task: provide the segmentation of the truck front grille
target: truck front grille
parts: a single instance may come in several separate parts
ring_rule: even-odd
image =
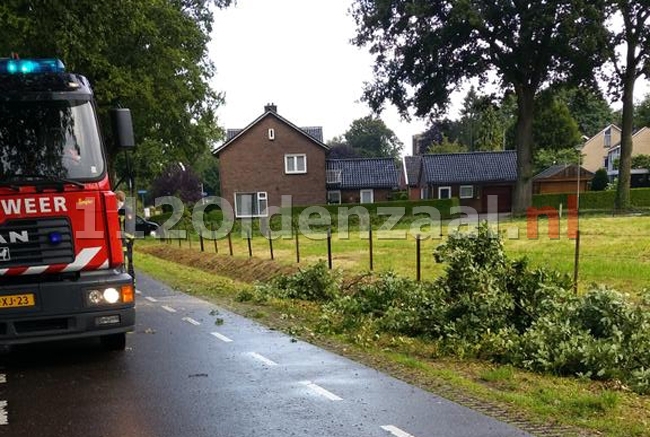
[[[74,243],[70,223],[66,217],[60,218],[20,219],[7,221],[0,226],[0,269],[20,266],[23,267],[71,263],[74,259]]]

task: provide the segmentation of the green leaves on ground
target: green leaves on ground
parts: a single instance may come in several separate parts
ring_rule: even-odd
[[[321,311],[319,329],[326,332],[347,335],[362,345],[384,333],[421,338],[437,344],[437,353],[480,358],[514,365],[525,369],[564,375],[575,375],[595,379],[621,381],[640,394],[650,393],[650,295],[640,302],[635,302],[613,290],[597,288],[582,296],[574,295],[570,277],[545,269],[532,269],[525,259],[511,260],[505,254],[500,237],[482,223],[475,234],[454,234],[435,251],[436,260],[446,264],[446,274],[433,282],[418,282],[389,273],[343,280],[339,271],[329,271],[323,261],[292,276],[281,276],[241,295],[240,300],[298,299],[320,303]]]

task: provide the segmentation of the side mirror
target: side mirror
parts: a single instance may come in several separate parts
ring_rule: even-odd
[[[116,108],[110,110],[113,133],[115,138],[115,145],[121,149],[133,149],[135,145],[132,120],[130,110],[126,108]]]

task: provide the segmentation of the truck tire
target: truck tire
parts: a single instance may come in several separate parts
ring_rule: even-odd
[[[126,344],[126,333],[120,333],[118,334],[114,334],[106,335],[102,336],[100,341],[102,345],[106,350],[113,351],[121,351],[125,350]]]

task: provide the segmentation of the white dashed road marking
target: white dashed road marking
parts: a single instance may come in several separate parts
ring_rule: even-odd
[[[7,379],[6,378],[6,374],[0,374],[0,384],[2,384],[6,383]]]
[[[221,340],[224,342],[231,342],[234,341],[224,335],[221,334],[217,332],[212,332],[211,335],[212,335],[220,340]]]
[[[275,366],[278,364],[277,363],[255,352],[250,352],[249,355],[250,356],[255,359],[269,366]]]
[[[197,321],[192,318],[188,317],[184,317],[182,320],[195,326],[199,326],[201,323]]]
[[[392,425],[387,425],[385,426],[381,426],[382,429],[389,432],[395,436],[398,437],[415,437],[410,434]]]
[[[176,310],[170,306],[162,305],[161,307],[166,311],[172,313],[176,313]]]
[[[340,401],[343,399],[338,396],[334,394],[320,386],[310,381],[302,381],[301,383],[316,393],[330,400],[335,401]]]
[[[155,303],[158,301],[154,298],[149,296],[145,296],[145,299],[149,301],[150,302]]]
[[[0,425],[8,425],[8,424],[7,401],[0,401]]]
[[[141,291],[136,289],[135,293],[138,295],[140,295],[143,293]]]

